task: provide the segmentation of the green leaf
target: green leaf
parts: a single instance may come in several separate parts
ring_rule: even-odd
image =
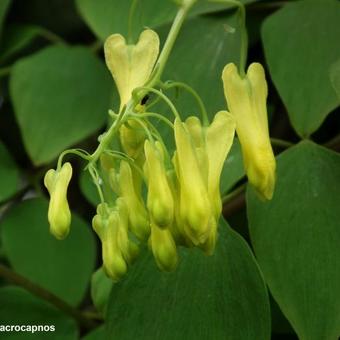
[[[54,46],[45,49],[29,57],[19,60],[13,67],[10,82],[10,90],[16,115],[22,134],[25,146],[33,162],[38,165],[51,161],[64,149],[88,136],[98,130],[105,122],[112,92],[112,80],[104,65],[87,49],[79,47]]]
[[[0,202],[8,198],[12,195],[18,190],[19,184],[19,171],[12,157],[2,142],[0,142]]]
[[[137,338],[141,340],[154,338],[167,340],[202,339],[238,339],[270,339],[270,321],[268,297],[264,283],[254,258],[246,242],[226,224],[222,222],[220,226],[220,235],[216,251],[213,256],[206,256],[200,251],[196,249],[185,250],[181,248],[181,261],[175,272],[170,274],[162,273],[157,269],[153,259],[149,252],[136,263],[125,280],[113,286],[107,312],[107,320],[108,332],[120,340]]]
[[[0,5],[0,38],[1,38],[3,22],[4,20],[10,5],[11,4],[11,0],[1,0]]]
[[[82,17],[97,37],[103,41],[110,35],[114,33],[119,33],[127,37],[128,35],[128,25],[130,9],[133,0],[119,1],[121,0],[103,0],[99,1],[85,0],[76,0],[77,7]],[[162,1],[156,0],[142,0],[137,2],[132,22],[132,34],[134,39],[137,39],[140,32],[146,27],[155,28],[171,22],[174,18],[176,14],[177,8],[175,1],[169,0]],[[192,9],[188,16],[195,16],[201,14],[227,9],[234,6],[229,4],[211,3],[205,0],[199,0]],[[241,2],[246,3],[254,2],[257,0],[244,0]]]
[[[70,235],[63,241],[56,240],[50,233],[47,218],[48,205],[45,199],[38,198],[24,201],[13,207],[4,218],[1,225],[2,240],[5,252],[12,267],[19,273],[54,293],[74,305],[81,301],[87,289],[94,268],[96,253],[94,238],[89,226],[73,213]]]
[[[27,331],[11,331],[9,332],[1,331],[1,339],[5,339],[10,338],[11,340],[22,339],[31,339],[38,340],[53,339],[74,340],[78,338],[78,332],[77,327],[74,321],[46,302],[39,299],[20,288],[11,286],[9,286],[0,288],[0,299],[1,303],[0,308],[0,317],[1,323],[0,328],[6,325],[42,326],[50,329],[51,325],[55,327],[55,331],[37,331],[33,332]]]
[[[28,25],[14,24],[6,28],[4,36],[2,40],[0,51],[0,60],[2,64],[4,62],[23,49],[28,46],[39,36],[42,29],[32,25]]]
[[[288,111],[292,125],[300,136],[306,137],[318,129],[328,114],[339,105],[329,78],[329,67],[339,58],[340,14],[340,2],[332,0],[305,0],[291,3],[269,17],[263,24],[262,35],[266,59],[269,67],[271,76],[278,91]]]
[[[300,339],[321,339],[325,340],[337,339],[340,335],[340,297],[339,293],[340,271],[340,259],[339,255],[340,233],[339,225],[340,215],[339,205],[340,179],[340,155],[309,142],[303,142],[288,150],[278,157],[277,184],[272,201],[264,203],[258,200],[253,190],[248,191],[247,199],[251,238],[257,258],[273,296],[297,333]]]
[[[331,67],[330,72],[330,76],[331,82],[335,91],[337,95],[339,104],[340,104],[340,59],[338,59]]]
[[[102,268],[100,268],[92,275],[91,286],[91,296],[94,304],[97,309],[104,315],[106,314],[107,306],[113,282],[110,278],[107,277]]]
[[[238,139],[235,138],[231,149],[224,164],[221,176],[221,180],[220,185],[221,193],[227,193],[245,174],[243,163],[242,153],[240,144]]]

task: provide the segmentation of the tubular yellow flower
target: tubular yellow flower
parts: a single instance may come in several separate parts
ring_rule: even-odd
[[[155,224],[151,221],[151,245],[152,251],[158,267],[163,271],[171,272],[176,268],[178,260],[176,245],[174,241],[170,231],[168,229],[160,228]]]
[[[123,150],[131,157],[135,159],[138,157],[143,149],[143,145],[146,136],[144,131],[138,123],[134,120],[130,119],[128,122],[121,126],[119,130],[120,135],[120,139]]]
[[[129,214],[129,220],[132,232],[141,240],[145,240],[149,236],[150,232],[150,227],[147,212],[143,203],[141,196],[137,194],[134,186],[133,177],[130,165],[125,161],[121,161],[120,166],[120,172],[119,176],[120,190],[121,197],[123,197],[126,204],[128,208]]]
[[[105,57],[106,63],[116,83],[120,97],[120,110],[124,107],[131,97],[132,91],[136,88],[144,85],[148,80],[151,74],[159,52],[159,38],[156,32],[149,29],[147,29],[142,32],[136,45],[127,45],[125,39],[121,34],[113,34],[106,39],[104,46]]]
[[[67,162],[63,164],[62,168],[58,171],[51,169],[47,172],[44,178],[44,184],[48,191],[50,195],[50,200],[48,212],[48,219],[50,226],[50,232],[58,239],[64,239],[68,235],[70,227],[71,221],[71,214],[68,203],[67,198],[67,189],[72,176],[72,168],[71,164]]]
[[[245,168],[249,181],[255,188],[261,197],[270,200],[272,197],[275,185],[275,172],[276,164],[275,159],[270,142],[268,127],[266,104],[267,92],[267,85],[264,70],[261,64],[255,62],[249,66],[246,77],[242,79],[239,74],[235,65],[230,63],[223,70],[222,78],[224,86],[224,91],[230,112],[235,117],[236,123],[236,130],[241,144]]]
[[[106,273],[115,282],[119,280],[127,271],[127,264],[119,248],[117,243],[119,226],[119,217],[116,211],[111,212],[108,216],[103,215],[101,211],[103,207],[100,204],[97,209],[97,215],[95,215],[92,221],[93,228],[97,234],[101,241],[102,245],[102,252],[103,266]]]
[[[145,155],[145,159],[144,171],[148,180],[148,186],[147,207],[152,220],[160,227],[168,227],[173,223],[174,215],[174,203],[171,190],[169,184],[165,167],[162,147],[157,141],[153,146],[148,139],[146,140],[144,145]]]
[[[180,120],[176,119],[174,124],[176,147],[176,153],[174,158],[176,171],[180,187],[180,217],[184,224],[184,228],[188,236],[194,244],[198,245],[205,242],[209,235],[209,223],[211,212],[210,203],[206,186],[201,171],[198,160],[192,140],[186,126]]]

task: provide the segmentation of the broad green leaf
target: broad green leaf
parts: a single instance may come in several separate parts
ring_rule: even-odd
[[[0,327],[1,335],[1,339],[29,339],[40,340],[51,339],[76,340],[78,337],[78,331],[74,320],[71,319],[48,303],[32,295],[21,288],[12,286],[9,286],[0,288],[0,317],[1,323]],[[54,326],[55,331],[31,331],[20,331],[1,331],[1,327],[6,325],[39,326],[43,326],[47,330]]]
[[[88,287],[95,263],[96,253],[94,238],[89,226],[73,213],[70,234],[64,241],[57,240],[50,234],[47,219],[48,204],[44,199],[38,198],[24,201],[13,207],[2,220],[1,227],[2,240],[7,257],[14,270],[71,303],[75,305],[81,301]]]
[[[268,18],[263,24],[262,35],[266,59],[269,67],[271,76],[278,91],[287,109],[292,125],[300,136],[306,137],[318,129],[328,114],[339,105],[329,79],[329,67],[339,58],[340,14],[340,2],[333,0],[305,0],[288,4]]]
[[[185,250],[181,249],[180,254],[181,260],[175,272],[170,274],[163,273],[158,270],[150,253],[145,254],[130,270],[129,275],[121,282],[113,286],[107,311],[107,324],[109,334],[120,340],[131,339],[171,339],[182,340],[193,339],[197,340],[214,339],[236,339],[249,340],[270,338],[270,322],[268,298],[265,286],[254,258],[246,242],[226,224],[222,222],[220,226],[220,235],[215,255],[208,257],[196,249]]]
[[[47,48],[33,55],[18,61],[13,68],[10,81],[10,90],[16,115],[22,134],[25,146],[33,162],[38,165],[51,161],[64,149],[80,141],[84,138],[98,130],[104,123],[110,103],[113,83],[104,65],[87,49],[80,47],[68,47],[59,45]]]
[[[245,174],[243,165],[243,161],[241,147],[239,142],[237,138],[235,138],[231,149],[224,164],[221,176],[221,180],[220,185],[221,193],[227,193]]]
[[[8,198],[18,190],[19,184],[19,171],[13,159],[9,152],[0,140],[0,202]]]
[[[39,36],[43,29],[32,25],[18,25],[14,24],[6,28],[5,33],[2,40],[0,51],[0,62],[2,63],[6,61],[11,57],[23,49],[28,46]]]
[[[133,0],[120,1],[118,0],[103,0],[99,1],[85,0],[76,0],[77,7],[82,17],[98,38],[103,41],[110,35],[114,33],[119,33],[127,37],[128,33],[130,8]],[[146,27],[155,28],[164,24],[170,23],[174,18],[176,14],[177,8],[175,1],[169,0],[141,0],[136,2],[135,13],[131,22],[133,38],[136,39],[141,31]],[[188,16],[193,16],[206,13],[213,12],[232,7],[230,4],[213,3],[206,0],[200,0],[192,9]],[[242,3],[250,3],[257,0],[243,0]]]
[[[92,275],[91,284],[91,296],[94,304],[97,309],[104,315],[106,314],[107,305],[113,283],[111,279],[107,277],[102,268],[100,268]]]
[[[11,3],[11,0],[1,0],[0,3],[0,40],[1,38],[3,22],[5,18],[7,12]]]
[[[330,77],[333,87],[334,88],[338,98],[339,104],[340,102],[340,59],[339,59],[331,66],[330,73]]]
[[[273,296],[297,333],[300,339],[313,339],[334,340],[340,336],[340,297],[339,293],[340,271],[340,258],[339,254],[340,234],[339,224],[340,216],[339,203],[340,181],[340,155],[309,142],[303,142],[278,156],[277,184],[273,199],[265,203],[259,201],[252,189],[248,191],[247,199],[251,238],[257,258]]]

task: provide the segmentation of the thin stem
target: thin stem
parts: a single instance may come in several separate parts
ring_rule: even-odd
[[[62,162],[64,157],[69,154],[73,154],[79,156],[84,159],[87,160],[89,160],[90,157],[88,153],[85,151],[81,149],[70,149],[63,151],[60,155],[58,159],[57,168],[59,171],[62,165]]]
[[[93,322],[90,318],[85,317],[82,313],[73,307],[63,300],[44,288],[34,283],[28,279],[13,271],[6,266],[0,264],[0,277],[4,278],[7,281],[23,288],[34,295],[46,301],[64,313],[70,316],[77,321],[79,325],[87,329],[92,329],[96,327],[97,323]]]
[[[131,5],[130,7],[128,19],[128,40],[127,38],[128,44],[132,44],[133,42],[133,34],[132,36],[133,28],[133,18],[135,13],[137,2],[138,4],[138,0],[133,0]]]
[[[170,120],[160,114],[152,112],[143,112],[145,113],[134,114],[130,114],[128,115],[134,117],[138,118],[151,117],[156,118],[163,121],[164,122],[172,129],[174,128],[174,126]]]
[[[294,143],[276,138],[270,138],[271,143],[274,147],[275,146],[286,149],[291,147],[294,146]]]
[[[43,30],[39,30],[39,35],[49,41],[53,43],[60,43],[66,45],[67,45],[67,42],[62,38],[58,35],[46,29],[41,29]]]
[[[244,78],[246,74],[245,69],[246,71],[246,66],[248,50],[248,37],[246,25],[246,12],[245,5],[239,1],[237,0],[209,0],[210,2],[223,3],[229,4],[238,7],[239,15],[239,22],[241,30],[241,36],[240,57],[240,63],[239,67],[240,75],[243,79]]]
[[[103,203],[105,202],[103,193],[101,189],[100,184],[99,182],[100,178],[96,169],[90,164],[88,169],[90,174],[97,189],[98,193],[98,194],[100,198],[101,203]]]
[[[134,92],[137,91],[137,92],[140,90],[145,90],[149,92],[155,93],[157,95],[166,102],[174,115],[174,116],[180,120],[181,119],[180,115],[175,106],[172,102],[165,94],[158,90],[153,88],[145,87],[140,87],[136,89],[135,88]]]
[[[153,87],[160,79],[176,39],[183,24],[184,20],[193,4],[197,1],[195,0],[191,0],[187,1],[183,1],[183,2],[177,13],[170,30],[162,50],[156,64],[154,73],[151,77],[151,80],[145,85],[148,87]]]
[[[196,100],[201,112],[203,122],[205,126],[209,126],[209,120],[206,108],[201,98],[195,90],[190,86],[184,83],[180,82],[167,81],[162,86],[166,89],[174,88],[172,87],[182,88],[189,92],[195,99]]]

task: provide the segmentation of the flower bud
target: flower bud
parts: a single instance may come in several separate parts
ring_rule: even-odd
[[[158,267],[163,271],[170,272],[176,268],[178,260],[176,245],[174,241],[170,231],[168,229],[160,228],[155,224],[151,221],[151,245],[152,251]]]
[[[64,239],[68,235],[70,227],[71,221],[71,214],[68,203],[67,198],[67,189],[72,176],[72,168],[71,164],[67,162],[68,163],[64,163],[60,170],[58,171],[51,169],[46,173],[44,180],[44,184],[48,191],[50,195],[50,200],[48,212],[48,219],[50,226],[50,232],[58,239]]]
[[[224,86],[224,91],[229,110],[236,120],[236,130],[241,144],[245,169],[250,183],[253,185],[261,197],[270,200],[272,197],[275,185],[275,172],[276,164],[275,159],[270,142],[268,127],[266,103],[267,93],[267,85],[264,70],[261,64],[257,63],[253,63],[249,67],[245,78],[241,78],[235,65],[231,63],[226,65],[223,71],[222,78]]]
[[[174,203],[165,168],[162,146],[157,141],[155,144],[151,144],[149,140],[146,140],[144,145],[145,155],[145,170],[148,180],[148,187],[147,206],[149,213],[155,224],[162,228],[170,226],[173,222],[174,214]]]
[[[150,233],[150,229],[148,217],[143,201],[140,195],[137,195],[133,181],[132,171],[130,165],[125,161],[121,161],[120,165],[120,169],[119,180],[121,197],[123,197],[127,207],[128,207],[129,217],[130,226],[133,233],[141,240],[145,240]]]
[[[128,122],[121,126],[119,130],[120,134],[120,139],[123,150],[132,158],[136,159],[141,152],[143,148],[143,144],[145,140],[145,132],[141,127],[136,120],[129,119]]]
[[[105,57],[106,63],[116,83],[120,97],[120,110],[124,107],[131,98],[132,92],[135,88],[143,86],[148,81],[159,53],[159,38],[156,32],[149,29],[147,29],[142,32],[136,45],[127,45],[124,37],[119,34],[113,34],[106,39],[104,46]]]
[[[112,280],[116,282],[120,280],[122,276],[126,275],[127,269],[127,264],[122,255],[117,243],[117,235],[119,222],[118,213],[114,211],[110,212],[108,216],[98,214],[93,218],[92,223],[94,229],[101,241],[102,245],[102,251],[103,267],[106,273]]]

